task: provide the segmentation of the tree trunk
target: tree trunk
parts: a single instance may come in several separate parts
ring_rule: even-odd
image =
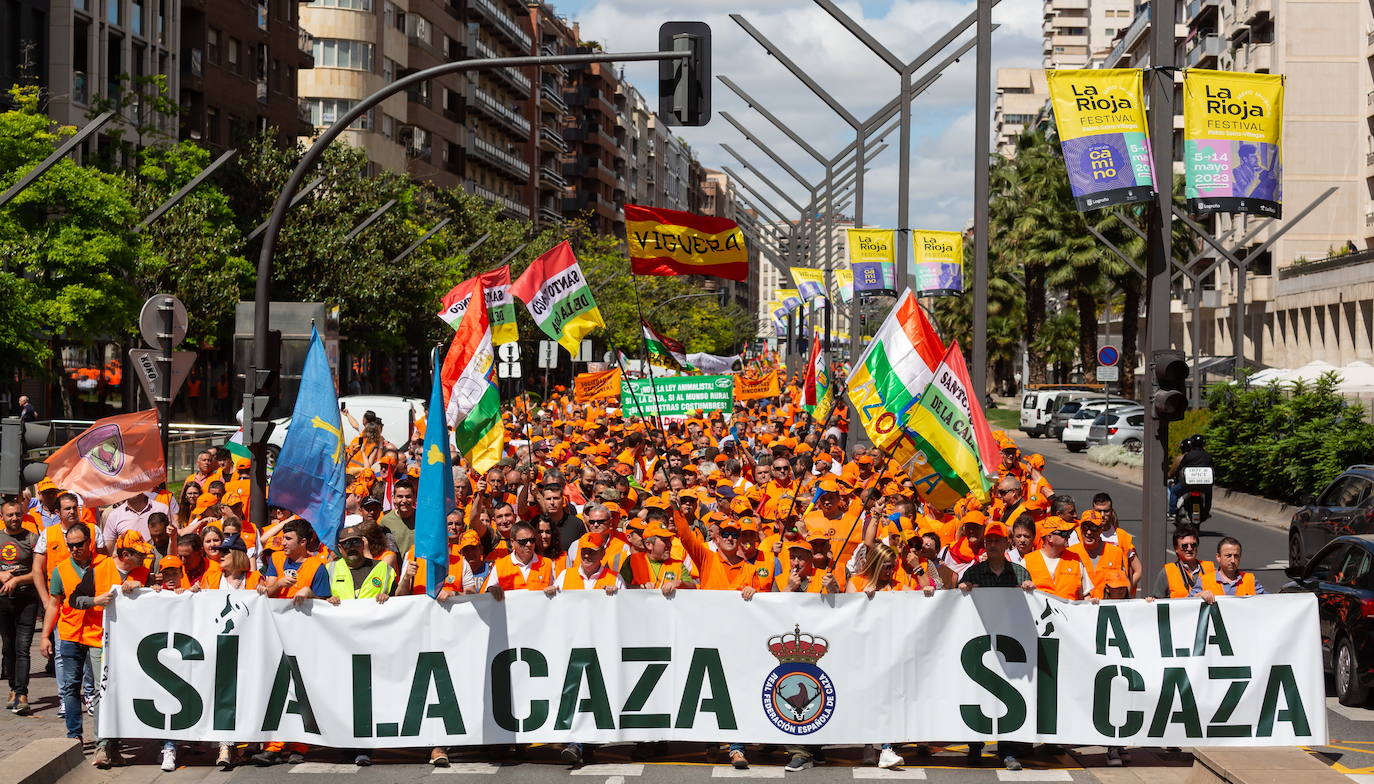
[[[1136,392],[1135,371],[1138,360],[1138,333],[1139,321],[1138,316],[1140,308],[1143,280],[1132,272],[1125,276],[1123,287],[1124,292],[1122,326],[1122,341],[1120,362],[1121,372],[1122,396],[1129,399],[1138,399]]]
[[[1037,264],[1028,264],[1025,268],[1025,311],[1026,341],[1028,346],[1034,347],[1042,330],[1045,318],[1045,270]],[[1023,381],[1027,384],[1045,384],[1047,379],[1047,366],[1043,357],[1038,356],[1033,347],[1029,352],[1028,368],[1029,378]]]
[[[1080,361],[1085,377],[1090,381],[1094,381],[1093,370],[1096,366],[1096,357],[1098,346],[1098,322],[1097,301],[1095,296],[1087,287],[1080,286],[1075,293],[1079,326],[1079,343]]]

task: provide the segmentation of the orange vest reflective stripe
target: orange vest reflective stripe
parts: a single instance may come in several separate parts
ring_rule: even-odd
[[[590,585],[582,574],[580,568],[568,568],[563,571],[558,581],[559,587],[565,590],[602,589],[616,585],[618,578],[618,573],[603,564],[600,570]]]
[[[1164,568],[1169,588],[1169,598],[1185,598],[1189,596],[1191,587],[1185,580],[1180,566],[1176,563],[1165,564]],[[1202,569],[1199,579],[1205,579],[1215,570],[1215,566],[1212,562],[1204,561],[1200,563]]]
[[[297,571],[295,585],[277,595],[277,598],[287,598],[294,597],[298,591],[311,586],[317,570],[325,567],[325,563],[322,558],[315,556],[309,556],[302,561]],[[286,574],[285,566],[286,558],[284,551],[273,551],[271,560],[275,570],[275,576],[279,578]]]
[[[528,575],[523,574],[520,566],[516,564],[511,554],[496,561],[493,565],[493,571],[488,580],[489,586],[492,579],[504,590],[540,590],[553,584],[554,574],[551,560],[536,555],[534,562],[530,565]]]
[[[1037,589],[1070,600],[1083,599],[1081,573],[1084,566],[1075,553],[1065,550],[1058,562],[1054,574],[1050,573],[1042,551],[1036,550],[1025,556],[1024,563]]]
[[[1210,591],[1216,596],[1227,595],[1221,583],[1216,577],[1216,573],[1214,569],[1201,575],[1200,580],[1203,590]],[[1234,596],[1255,596],[1255,579],[1253,574],[1248,572],[1242,572],[1240,581],[1235,590]]]
[[[1087,569],[1093,584],[1091,595],[1102,599],[1105,591],[1105,584],[1102,576],[1105,572],[1116,570],[1126,573],[1126,557],[1124,551],[1118,545],[1107,542],[1103,542],[1101,554],[1094,560],[1088,553],[1084,543],[1080,542],[1067,549],[1077,555]]]
[[[379,460],[381,448],[379,444],[369,444],[363,441],[360,435],[347,449],[348,460],[346,466],[346,474],[351,476],[371,467]]]

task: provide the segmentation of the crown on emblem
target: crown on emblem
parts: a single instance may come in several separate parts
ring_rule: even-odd
[[[805,663],[814,664],[828,652],[828,640],[822,637],[801,633],[799,626],[794,626],[794,632],[790,635],[786,633],[769,638],[768,645],[770,653],[782,663]]]

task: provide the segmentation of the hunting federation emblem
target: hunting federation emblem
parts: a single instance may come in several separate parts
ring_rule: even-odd
[[[768,640],[769,651],[781,663],[767,675],[762,692],[763,708],[770,722],[779,729],[792,735],[806,735],[821,729],[833,716],[836,696],[832,679],[816,664],[828,651],[828,642],[825,638],[800,632],[799,626],[794,626],[794,633],[775,636]]]

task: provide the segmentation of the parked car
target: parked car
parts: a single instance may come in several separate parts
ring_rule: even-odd
[[[384,439],[401,448],[409,441],[411,425],[414,419],[424,415],[426,401],[419,398],[379,395],[341,396],[340,401],[361,425],[365,411],[373,411],[382,422],[382,434]],[[275,427],[268,439],[268,449],[273,463],[282,446],[291,420],[289,416],[274,420]],[[344,444],[348,444],[358,433],[350,426],[347,417],[343,417]]]
[[[1078,413],[1085,401],[1084,398],[1067,402],[1056,411],[1050,419],[1048,436],[1056,440],[1060,440],[1069,420]]]
[[[1304,566],[1309,553],[1315,553],[1332,540],[1342,535],[1358,535],[1374,533],[1374,466],[1356,465],[1348,468],[1317,495],[1301,499],[1301,505],[1291,517],[1289,531],[1289,566],[1298,567]]]
[[[1082,451],[1087,445],[1087,437],[1092,424],[1098,415],[1105,412],[1113,412],[1124,409],[1141,407],[1135,401],[1117,398],[1107,400],[1099,399],[1091,399],[1084,401],[1078,411],[1068,420],[1062,433],[1060,439],[1071,452]]]
[[[1131,451],[1139,451],[1143,448],[1144,432],[1144,407],[1124,408],[1116,411],[1100,413],[1092,423],[1086,440],[1087,446],[1108,445],[1121,445]]]
[[[1338,700],[1342,705],[1357,706],[1367,703],[1374,681],[1374,598],[1374,576],[1370,567],[1374,564],[1374,535],[1339,536],[1319,550],[1306,566],[1289,566],[1285,573],[1293,580],[1280,589],[1284,593],[1308,592],[1316,595],[1324,670],[1332,675]]]
[[[1066,405],[1090,395],[1090,391],[1080,389],[1047,388],[1027,391],[1023,397],[1020,415],[1020,429],[1032,438],[1051,435],[1050,424],[1054,416]]]

